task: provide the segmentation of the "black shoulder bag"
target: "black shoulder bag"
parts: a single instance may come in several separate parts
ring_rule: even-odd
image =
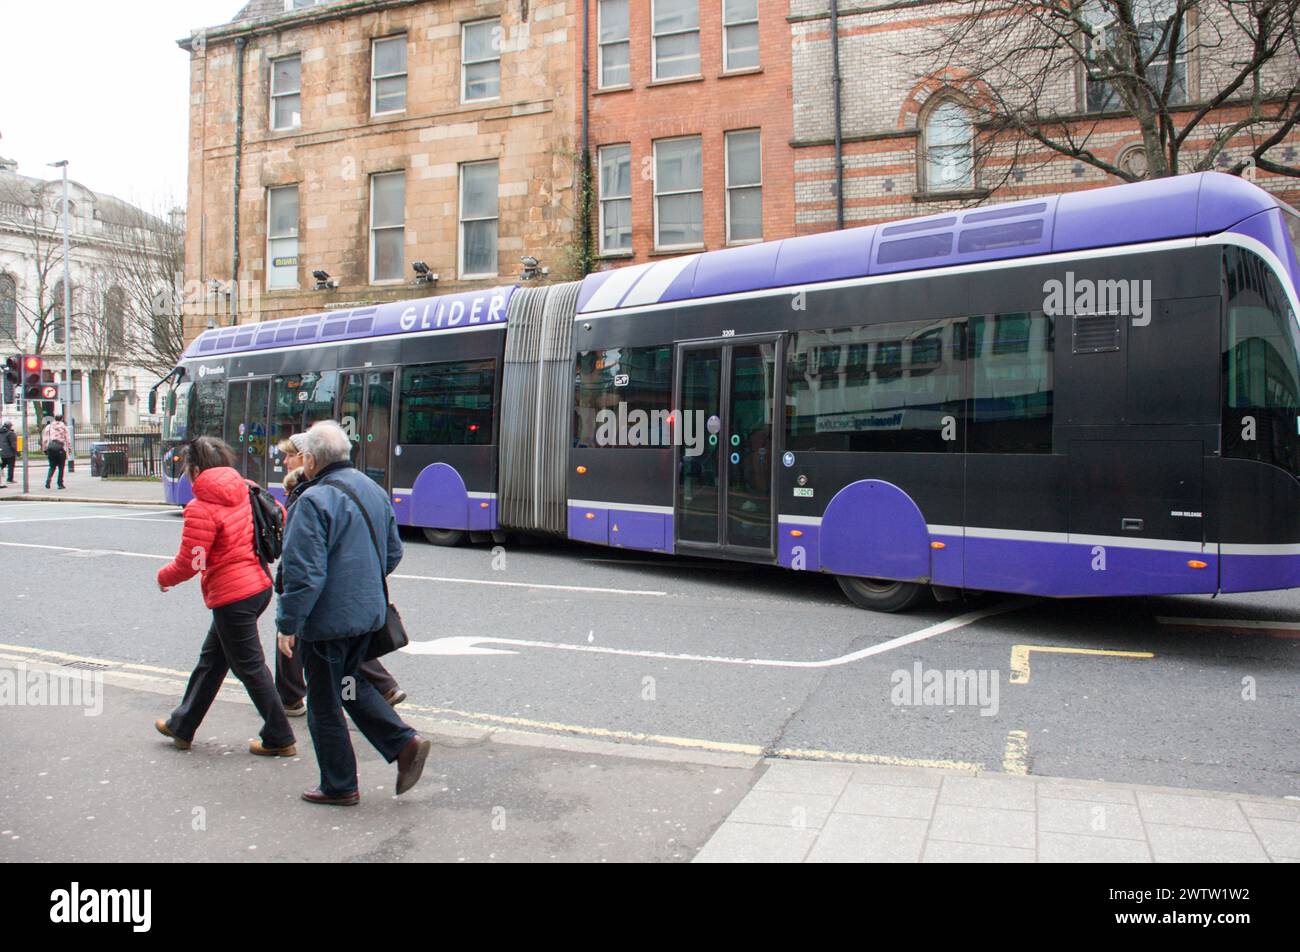
[[[389,599],[387,581],[387,562],[384,550],[381,546],[377,532],[362,502],[350,488],[338,482],[327,480],[323,483],[339,490],[352,500],[367,525],[378,556],[387,610],[385,622],[382,626],[371,634],[365,660],[373,660],[400,649],[409,644],[409,638],[398,610]]]

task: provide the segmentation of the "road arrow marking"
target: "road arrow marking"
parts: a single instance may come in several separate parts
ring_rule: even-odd
[[[1030,653],[1035,651],[1045,653],[1122,657],[1146,659],[1155,658],[1155,653],[1099,649],[1073,648],[1069,647],[1024,645],[1014,645],[1011,650],[1010,666],[1011,672],[1009,684],[1027,684],[1030,680]]]
[[[1014,610],[1028,603],[1025,599],[1017,599],[962,615],[903,636],[834,658],[810,661],[712,656],[615,648],[592,645],[492,637],[458,636],[423,642],[412,642],[400,651],[415,655],[459,655],[518,654],[513,651],[478,647],[482,645],[502,645],[508,648],[533,648],[652,659],[776,668],[821,669],[844,665],[910,645],[966,626],[992,616]]]

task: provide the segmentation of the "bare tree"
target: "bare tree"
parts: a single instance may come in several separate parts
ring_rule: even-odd
[[[937,89],[947,87],[974,115],[975,139],[971,157],[983,187],[994,189],[1028,169],[1066,156],[1128,181],[1218,168],[1236,174],[1255,167],[1279,175],[1300,176],[1300,162],[1274,151],[1300,125],[1300,0],[953,0],[941,8],[952,15],[936,19],[920,50],[906,51],[919,77]],[[1112,153],[1118,118],[1138,131],[1143,149],[1128,152],[1137,161],[1121,161]]]
[[[63,261],[63,243],[60,229],[61,195],[53,193],[51,185],[42,183],[10,196],[20,200],[10,204],[12,217],[8,226],[21,235],[30,251],[31,275],[35,282],[30,293],[19,293],[15,299],[16,322],[14,328],[4,327],[4,343],[7,348],[41,354],[50,346],[63,343],[64,324]]]
[[[131,223],[132,239],[120,242],[108,256],[106,278],[109,290],[119,290],[124,330],[118,363],[135,365],[163,375],[177,364],[185,348],[183,312],[184,233],[171,223],[167,214],[152,215],[141,212],[137,221]]]

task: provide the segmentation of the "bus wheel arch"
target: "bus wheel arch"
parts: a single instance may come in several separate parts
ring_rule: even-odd
[[[436,546],[445,547],[456,547],[461,545],[465,540],[467,534],[466,530],[452,529],[444,529],[428,527],[421,527],[427,541]]]

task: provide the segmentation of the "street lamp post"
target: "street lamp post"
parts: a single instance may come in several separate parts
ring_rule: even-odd
[[[63,281],[64,303],[62,320],[65,349],[65,386],[62,396],[62,409],[71,434],[72,446],[67,447],[69,461],[74,456],[76,424],[72,417],[69,406],[72,394],[71,328],[70,235],[68,161],[62,160],[49,165],[62,169],[63,270]]]

